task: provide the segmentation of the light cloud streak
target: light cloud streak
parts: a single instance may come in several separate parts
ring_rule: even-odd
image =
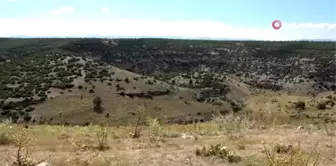
[[[314,23],[283,23],[281,30],[276,30],[272,29],[271,24],[267,27],[253,28],[236,26],[214,21],[203,21],[177,20],[173,21],[147,20],[117,19],[96,19],[44,18],[18,19],[0,19],[0,37],[7,37],[21,35],[39,37],[65,37],[82,36],[82,37],[95,35],[104,36],[146,37],[169,37],[192,38],[212,38],[241,39],[264,40],[272,40],[276,41],[281,40],[323,39],[331,39],[336,40],[336,24],[326,23],[312,24]],[[66,13],[70,13],[75,10],[72,8],[62,8],[54,11],[55,14]]]
[[[302,28],[312,28],[327,29],[334,29],[335,31],[336,27],[336,24],[326,23],[289,23],[285,25],[289,26],[287,27]]]
[[[65,6],[63,7],[57,8],[50,11],[51,14],[58,15],[63,14],[67,14],[75,12],[75,9],[73,7],[69,6]]]
[[[110,9],[106,7],[102,7],[104,8],[101,8],[100,12],[101,10],[101,13],[110,13]]]

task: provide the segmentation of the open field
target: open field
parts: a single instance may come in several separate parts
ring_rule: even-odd
[[[1,159],[0,163],[4,165],[9,164],[15,159],[18,148],[12,143],[13,139],[9,133],[13,133],[16,139],[23,140],[29,135],[31,139],[30,143],[27,147],[31,148],[28,154],[31,159],[45,161],[54,166],[86,165],[90,166],[117,165],[237,165],[271,165],[268,160],[272,159],[274,160],[291,156],[295,162],[307,162],[307,164],[302,164],[296,163],[296,165],[311,165],[317,160],[321,166],[330,166],[335,165],[336,146],[335,127],[331,124],[303,124],[302,126],[286,125],[277,125],[271,126],[265,121],[249,121],[243,120],[237,121],[233,121],[227,118],[221,119],[217,119],[217,121],[210,123],[183,125],[163,125],[155,124],[152,119],[149,126],[141,126],[141,138],[131,138],[130,135],[134,130],[131,126],[111,127],[101,127],[97,126],[77,127],[51,126],[44,125],[40,126],[31,126],[27,129],[16,125],[4,124],[1,125],[0,152]],[[242,158],[231,161],[228,157],[223,159],[217,156],[211,156],[205,157],[196,155],[196,148],[217,144],[221,144],[234,152],[233,156],[239,156]],[[300,146],[300,152],[295,155],[290,155],[290,151]],[[276,157],[267,159],[267,152]],[[273,165],[276,166],[283,164],[288,165],[283,162]],[[288,145],[292,145],[293,149],[288,148]]]

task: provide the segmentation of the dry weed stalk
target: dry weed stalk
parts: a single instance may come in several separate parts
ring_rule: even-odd
[[[196,133],[200,133],[201,129],[201,128],[200,124],[196,122],[196,120],[193,121],[193,122]]]
[[[270,110],[260,110],[258,111],[246,110],[241,116],[244,118],[247,123],[245,123],[246,127],[250,129],[252,128],[256,128],[265,129],[270,127],[274,127],[278,125],[284,124],[288,124],[290,123],[290,119],[289,115],[282,112],[277,112]]]
[[[323,123],[323,127],[325,131],[328,136],[335,136],[336,128],[335,124],[333,123],[329,123],[321,122]]]
[[[31,143],[32,139],[31,134],[27,131],[29,130],[21,126],[18,126],[15,130],[11,135],[11,137],[13,140],[17,148],[16,155],[17,156],[13,157],[15,161],[14,160],[13,165],[18,166],[33,166],[37,164],[39,162],[30,158],[31,153],[35,150],[32,147]]]
[[[212,121],[216,124],[218,125],[218,130],[220,131],[224,131],[229,137],[230,138],[234,138],[235,136],[233,135],[238,133],[240,136],[242,130],[244,126],[244,119],[240,116],[235,116],[234,114],[230,114],[225,116],[222,115],[214,116]]]
[[[292,145],[286,146],[277,145],[274,149],[273,151],[269,150],[263,142],[264,151],[266,155],[267,159],[267,164],[270,166],[316,166],[318,165],[319,155],[317,154],[314,160],[313,154],[316,154],[316,148],[318,143],[316,143],[312,151],[307,155],[301,150],[300,145],[300,143],[296,148]]]
[[[150,142],[156,144],[154,145],[158,145],[158,141],[160,141],[160,136],[162,128],[161,127],[159,122],[157,118],[148,118],[147,121],[148,128],[149,140]]]
[[[93,163],[95,158],[96,160],[99,156],[99,152],[95,151],[97,152],[80,153],[76,153],[72,155],[68,156],[68,158],[67,159],[62,161],[62,162],[66,161],[64,162],[66,163],[60,163],[60,165],[68,165],[68,164],[72,166],[87,166],[96,165]],[[98,164],[101,165],[101,163]]]
[[[138,106],[136,110],[137,119],[135,124],[134,126],[133,133],[132,133],[129,135],[133,138],[139,138],[141,135],[141,128],[140,126],[142,121],[145,119],[146,115],[146,101],[143,106]]]
[[[100,150],[108,150],[110,148],[108,144],[108,124],[106,123],[99,125],[99,129],[96,130],[96,134],[98,143],[97,149]]]
[[[82,151],[95,150],[102,151],[111,149],[108,143],[108,125],[107,123],[103,123],[98,126],[96,126],[93,128],[93,132],[95,136],[96,137],[91,137],[77,141],[76,142],[74,138],[66,138],[66,139],[69,143],[73,145],[76,151],[78,150],[84,152]]]

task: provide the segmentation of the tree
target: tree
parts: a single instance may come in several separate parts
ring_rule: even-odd
[[[100,96],[96,96],[93,101],[93,102],[94,105],[93,110],[98,113],[102,113],[103,112],[102,101],[101,97]]]

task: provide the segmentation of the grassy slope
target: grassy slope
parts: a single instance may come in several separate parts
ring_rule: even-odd
[[[253,95],[246,101],[246,105],[245,109],[257,113],[262,114],[266,113],[273,117],[277,122],[281,124],[292,123],[300,123],[299,120],[305,121],[309,123],[319,123],[328,117],[333,120],[336,120],[335,110],[335,106],[329,106],[325,109],[318,109],[317,107],[318,103],[321,103],[327,100],[326,96],[333,96],[333,92],[328,92],[320,94],[314,98],[310,96],[304,95],[300,95],[292,94],[290,95],[285,92],[276,93],[272,92],[266,92],[259,94]],[[301,101],[306,102],[305,110],[294,109],[294,103]],[[290,117],[296,116],[300,117],[299,119]]]
[[[93,149],[99,144],[96,133],[101,133],[102,130],[97,126],[83,127],[41,126],[33,126],[27,129],[27,133],[33,137],[30,147],[35,147],[35,150],[29,152],[29,157],[38,160],[44,160],[54,166],[80,166],[84,165],[91,166],[114,165],[195,165],[220,165],[241,166],[245,165],[264,166],[268,165],[267,158],[264,149],[266,145],[268,153],[269,152],[276,157],[271,159],[283,158],[287,156],[276,152],[276,148],[284,148],[288,145],[293,145],[296,149],[300,143],[300,154],[292,158],[297,161],[309,159],[307,164],[312,164],[319,154],[319,165],[328,166],[333,166],[336,162],[334,157],[336,154],[334,147],[336,146],[335,141],[334,131],[328,132],[320,125],[312,125],[302,124],[305,128],[299,129],[295,126],[279,126],[263,128],[257,126],[269,126],[267,121],[258,121],[258,125],[251,125],[251,122],[244,122],[251,127],[241,126],[233,129],[231,125],[235,123],[227,123],[201,124],[197,128],[193,125],[163,125],[158,135],[155,135],[159,138],[156,142],[148,137],[148,129],[155,129],[145,127],[142,131],[143,135],[138,139],[131,139],[128,134],[133,131],[131,127],[115,127],[107,128],[107,144],[111,149],[104,151],[98,151]],[[230,163],[226,160],[220,159],[216,157],[200,157],[195,155],[196,148],[211,145],[216,145],[218,142],[234,152],[234,154],[242,157],[241,161],[237,163]],[[0,146],[0,163],[7,164],[14,160],[10,156],[15,156],[16,150],[15,146],[11,144],[9,139],[5,144]],[[1,124],[2,132],[6,133],[16,131],[17,127]],[[322,131],[318,129],[322,127]],[[0,141],[4,141],[3,137]]]
[[[92,120],[96,122],[103,120],[108,121],[112,124],[126,124],[134,120],[134,116],[129,113],[134,113],[138,105],[143,105],[145,101],[150,115],[157,116],[181,116],[188,113],[195,114],[198,112],[210,112],[214,111],[216,107],[208,104],[200,103],[195,101],[191,101],[191,97],[194,91],[186,88],[185,88],[176,94],[165,96],[154,97],[153,100],[123,97],[115,93],[117,93],[115,85],[118,84],[126,88],[126,92],[135,92],[153,90],[164,90],[170,86],[165,83],[158,81],[153,85],[146,84],[145,81],[140,79],[137,81],[130,79],[132,81],[128,84],[122,81],[118,83],[114,82],[109,87],[107,83],[95,82],[95,93],[91,94],[87,92],[73,88],[73,92],[69,92],[65,91],[64,94],[46,102],[36,106],[36,110],[35,113],[46,118],[52,117],[54,119],[54,123],[63,122],[82,124]],[[103,114],[98,114],[92,111],[94,96],[99,96],[102,98],[105,111]],[[115,77],[124,80],[127,76],[128,78],[139,77],[139,75],[112,67],[111,70],[115,72]],[[110,118],[106,119],[105,116],[109,112]],[[191,104],[184,104],[186,100]],[[62,113],[62,117],[59,117],[59,113]],[[83,99],[79,98],[83,94]],[[183,101],[179,98],[183,96]],[[134,91],[133,87],[137,87]]]
[[[216,108],[213,106],[196,102],[190,101],[194,90],[184,88],[179,92],[177,94],[163,97],[157,97],[152,101],[138,99],[131,99],[126,97],[122,97],[116,94],[115,86],[117,83],[113,82],[111,86],[107,86],[107,83],[93,82],[96,87],[94,94],[90,94],[81,90],[75,88],[71,89],[74,92],[63,91],[58,89],[50,88],[51,94],[48,94],[49,97],[53,97],[55,98],[40,105],[36,105],[36,110],[34,111],[37,116],[42,116],[47,119],[51,118],[55,119],[55,123],[68,121],[69,123],[74,122],[84,123],[93,119],[98,120],[104,117],[107,112],[111,115],[110,123],[118,124],[123,122],[130,117],[129,113],[134,112],[137,106],[144,103],[146,101],[149,110],[153,110],[154,107],[163,109],[160,111],[150,111],[152,115],[159,116],[163,114],[169,116],[175,116],[184,115],[188,113],[196,114],[198,112],[211,112]],[[87,42],[91,40],[83,39],[2,39],[0,50],[7,52],[20,54],[30,52],[31,56],[38,56],[41,54],[45,54],[49,51],[62,51],[60,48],[69,44],[72,42],[81,41]],[[170,87],[169,85],[156,83],[152,85],[145,84],[145,81],[141,80],[137,81],[130,79],[131,83],[127,84],[122,82],[120,84],[127,89],[126,92],[134,91],[163,90]],[[92,112],[92,101],[95,96],[101,96],[103,100],[106,112],[102,116]],[[126,71],[115,68],[111,66],[111,71],[115,72],[116,78],[123,79],[127,77],[131,78],[139,75]],[[77,79],[76,85],[90,86],[83,81],[83,79]],[[65,115],[61,118],[59,118],[59,112]],[[186,105],[184,101],[188,101],[190,104]],[[64,93],[64,95],[59,95],[60,91]],[[186,99],[181,101],[180,96]],[[80,98],[81,94],[84,96],[82,100]],[[12,57],[15,55],[11,55],[8,57]],[[132,89],[136,86],[136,90]]]

